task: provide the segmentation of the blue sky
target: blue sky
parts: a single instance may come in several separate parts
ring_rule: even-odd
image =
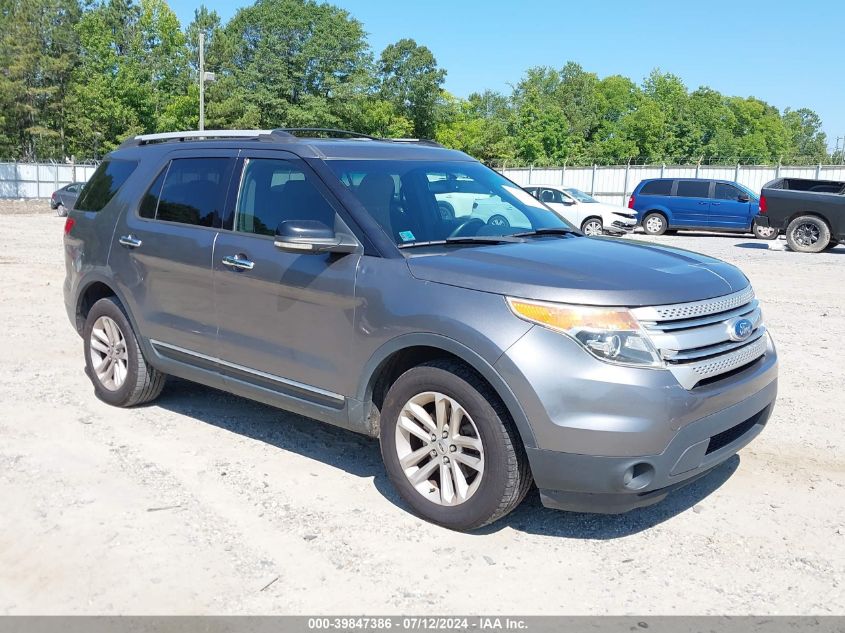
[[[448,71],[445,88],[459,97],[488,88],[505,91],[520,78],[525,69],[537,65],[561,66],[570,59],[602,77],[619,73],[640,82],[655,66],[680,76],[691,89],[705,84],[726,94],[758,97],[780,108],[811,107],[821,116],[831,147],[836,136],[845,136],[845,4],[842,0],[792,1],[723,0],[669,1],[637,0],[596,0],[535,2],[514,0],[332,0],[363,23],[376,56],[387,44],[408,36],[432,49],[440,65]],[[225,21],[250,1],[205,0],[205,5],[217,11]],[[191,20],[199,0],[169,0],[184,26]]]

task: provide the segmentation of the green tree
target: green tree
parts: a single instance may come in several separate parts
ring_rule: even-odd
[[[219,73],[219,81],[207,88],[209,126],[313,126],[326,127],[343,126],[354,114],[352,109],[371,81],[370,58],[362,25],[345,11],[328,4],[318,4],[311,0],[259,0],[251,6],[240,9],[222,31],[213,37],[209,69]]]
[[[413,135],[422,138],[432,138],[435,134],[437,110],[441,95],[441,87],[445,79],[446,71],[438,67],[435,57],[427,47],[418,45],[414,40],[405,38],[386,47],[377,62],[378,92],[381,98],[391,103],[399,114],[413,122]]]

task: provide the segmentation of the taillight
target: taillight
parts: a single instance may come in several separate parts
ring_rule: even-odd
[[[635,201],[635,196],[632,194],[630,197],[628,204],[628,208],[630,209],[634,209]]]
[[[70,233],[73,228],[75,224],[75,220],[71,217],[67,217],[64,227],[64,234],[67,235]]]
[[[760,214],[765,214],[767,211],[767,202],[765,196],[761,195],[759,201],[759,210]]]

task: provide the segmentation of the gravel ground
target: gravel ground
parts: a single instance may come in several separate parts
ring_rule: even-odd
[[[715,472],[654,507],[619,516],[571,514],[543,509],[535,493],[514,514],[476,534],[457,534],[423,522],[408,513],[385,479],[375,441],[184,381],[172,380],[156,404],[123,411],[99,402],[83,372],[82,343],[67,321],[62,300],[61,220],[52,215],[46,203],[0,202],[0,347],[3,351],[0,383],[0,614],[341,614],[345,613],[616,614],[845,614],[845,435],[840,412],[845,366],[838,343],[845,339],[845,246],[820,255],[795,254],[749,237],[691,235],[655,239],[737,263],[753,282],[781,355],[780,397],[768,429],[755,442]]]

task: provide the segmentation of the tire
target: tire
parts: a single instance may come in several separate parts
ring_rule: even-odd
[[[66,217],[68,213],[67,209],[64,204],[60,203],[56,208],[55,206],[56,215],[59,217]]]
[[[397,379],[388,392],[381,412],[380,444],[387,475],[401,496],[418,516],[453,530],[472,530],[493,522],[515,509],[523,499],[532,483],[524,448],[506,410],[490,387],[466,366],[452,360],[440,360],[426,363],[408,370]],[[462,410],[457,433],[449,434],[451,414],[457,407]],[[412,406],[429,413],[428,424],[409,412]],[[437,422],[438,407],[447,426],[445,439]],[[417,483],[409,479],[416,473],[424,473]],[[443,473],[448,477],[448,485],[441,485]],[[406,461],[405,468],[400,462],[400,454]],[[460,438],[455,443],[449,442],[452,437]],[[409,433],[409,426],[417,430]],[[400,416],[406,421],[400,425]]]
[[[506,217],[500,214],[495,214],[487,220],[487,225],[501,227],[506,228],[510,228],[511,225]]]
[[[590,217],[585,219],[581,226],[581,231],[586,235],[590,236],[601,235],[604,233],[603,228],[603,224],[601,218],[594,217]]]
[[[779,234],[778,229],[774,227],[762,226],[754,223],[752,230],[753,234],[757,239],[768,240],[773,240],[777,238]]]
[[[83,331],[86,372],[93,384],[97,397],[109,404],[120,407],[129,407],[152,401],[159,396],[165,383],[166,375],[149,365],[144,357],[126,314],[115,297],[106,297],[96,302],[89,311]],[[108,360],[111,353],[111,363],[100,370]]]
[[[642,227],[646,234],[653,235],[663,235],[668,230],[668,222],[663,214],[655,212],[651,212],[644,217],[642,223]]]
[[[453,206],[449,202],[443,201],[438,201],[437,205],[442,220],[451,220],[455,219],[455,211]]]
[[[818,217],[809,215],[804,215],[796,218],[789,223],[786,230],[786,237],[789,248],[794,251],[808,253],[818,253],[826,248],[831,239],[830,230],[825,221]]]

